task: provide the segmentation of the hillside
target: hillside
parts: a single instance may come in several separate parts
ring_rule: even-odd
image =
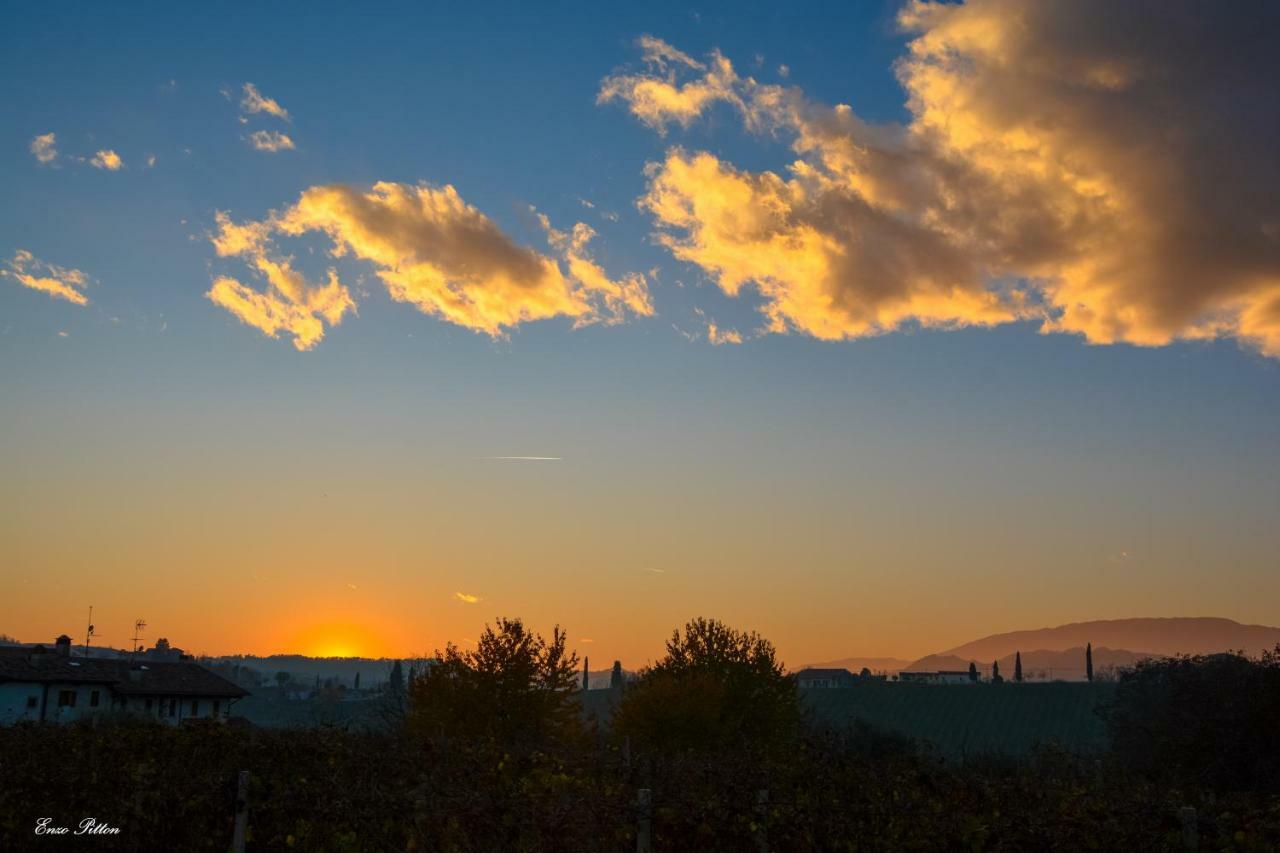
[[[1229,619],[1206,617],[1177,617],[1173,618],[1138,618],[1081,622],[1048,628],[998,634],[979,639],[939,653],[967,660],[972,659],[986,661],[1007,656],[1018,650],[1042,649],[1060,651],[1092,643],[1095,648],[1104,647],[1119,650],[1137,650],[1151,655],[1204,654],[1240,649],[1255,655],[1280,643],[1280,627],[1242,624]]]
[[[850,657],[835,660],[811,663],[795,668],[795,672],[805,668],[843,668],[858,674],[864,667],[874,672],[886,672],[892,674],[908,667],[911,662],[907,660],[893,657]]]
[[[1028,680],[1085,680],[1085,648],[1077,647],[1063,650],[1021,650],[1024,673]],[[966,658],[948,654],[927,656],[906,666],[903,671],[967,670],[971,660],[976,663],[981,674],[985,677],[989,675],[992,661]],[[1103,647],[1095,647],[1093,651],[1094,669],[1097,674],[1109,669],[1130,666],[1140,659],[1155,656],[1150,653]],[[1007,678],[1013,677],[1015,658],[1013,653],[997,658],[1003,675]]]

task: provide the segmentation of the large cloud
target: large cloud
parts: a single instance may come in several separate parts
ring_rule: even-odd
[[[899,19],[916,36],[897,66],[912,118],[906,126],[875,125],[861,120],[850,107],[817,105],[798,89],[767,85],[739,76],[719,53],[700,63],[655,40],[645,41],[646,69],[605,79],[600,98],[622,100],[648,125],[686,124],[717,101],[729,104],[752,130],[787,135],[797,158],[785,176],[739,170],[712,155],[672,149],[652,170],[642,205],[655,215],[664,241],[677,255],[702,267],[731,295],[750,283],[764,295],[768,329],[792,328],[826,338],[877,334],[906,324],[943,325],[987,324],[1039,315],[1043,330],[1078,333],[1091,342],[1160,345],[1174,340],[1232,336],[1280,357],[1280,158],[1280,113],[1269,106],[1280,71],[1280,7],[1273,4],[1117,4],[1096,0],[1059,4],[998,0],[972,0],[964,5],[909,4]]]
[[[209,293],[210,298],[269,335],[288,332],[299,349],[308,349],[322,338],[325,324],[336,325],[355,302],[331,269],[328,285],[309,285],[274,247],[275,235],[301,236],[315,231],[328,236],[333,257],[350,256],[370,263],[393,299],[414,305],[421,311],[478,332],[498,336],[524,322],[563,316],[578,324],[620,322],[628,313],[643,316],[653,312],[644,276],[634,273],[612,280],[591,257],[586,247],[595,232],[581,223],[567,233],[557,231],[542,217],[551,254],[517,245],[482,212],[463,201],[452,186],[437,187],[382,182],[365,191],[340,184],[308,188],[294,205],[262,221],[238,225],[221,213],[213,240],[218,255],[244,257],[267,282],[267,290],[259,293],[232,279],[220,279]]]

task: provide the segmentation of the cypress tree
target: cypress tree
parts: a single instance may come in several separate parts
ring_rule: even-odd
[[[621,690],[624,685],[624,679],[622,667],[620,661],[615,661],[611,675],[610,688],[614,690]]]
[[[589,657],[584,656],[583,664],[582,687],[583,691],[587,691],[589,688]]]
[[[1087,681],[1092,682],[1094,679],[1093,660],[1091,642],[1086,645],[1086,675]]]
[[[402,664],[400,660],[395,660],[391,668],[389,679],[389,689],[394,693],[399,694],[404,692],[405,686]]]
[[[1002,683],[1004,679],[1000,676],[999,669],[998,660],[993,662],[992,671],[992,677],[991,679],[992,683]]]
[[[979,681],[979,676],[976,663],[971,661],[969,665],[969,677],[970,681],[975,683]]]
[[[354,689],[359,691],[360,687],[360,674],[358,670],[355,675],[354,682]]]
[[[1020,684],[1023,680],[1023,676],[1022,665],[1020,655],[1020,651],[1015,651],[1015,658],[1014,681]]]

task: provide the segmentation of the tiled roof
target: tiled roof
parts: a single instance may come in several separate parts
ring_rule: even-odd
[[[75,683],[101,683],[110,685],[115,692],[126,695],[241,697],[248,693],[228,680],[192,661],[168,662],[140,662],[132,664],[128,660],[67,657],[53,651],[38,649],[23,649],[19,652],[4,648],[0,653],[0,682]]]
[[[807,668],[796,673],[796,677],[805,679],[818,678],[849,678],[853,676],[849,670],[841,668]]]

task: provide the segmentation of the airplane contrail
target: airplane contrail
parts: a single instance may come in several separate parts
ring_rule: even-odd
[[[487,456],[479,458],[486,460],[525,461],[561,461],[563,457],[537,456]]]

